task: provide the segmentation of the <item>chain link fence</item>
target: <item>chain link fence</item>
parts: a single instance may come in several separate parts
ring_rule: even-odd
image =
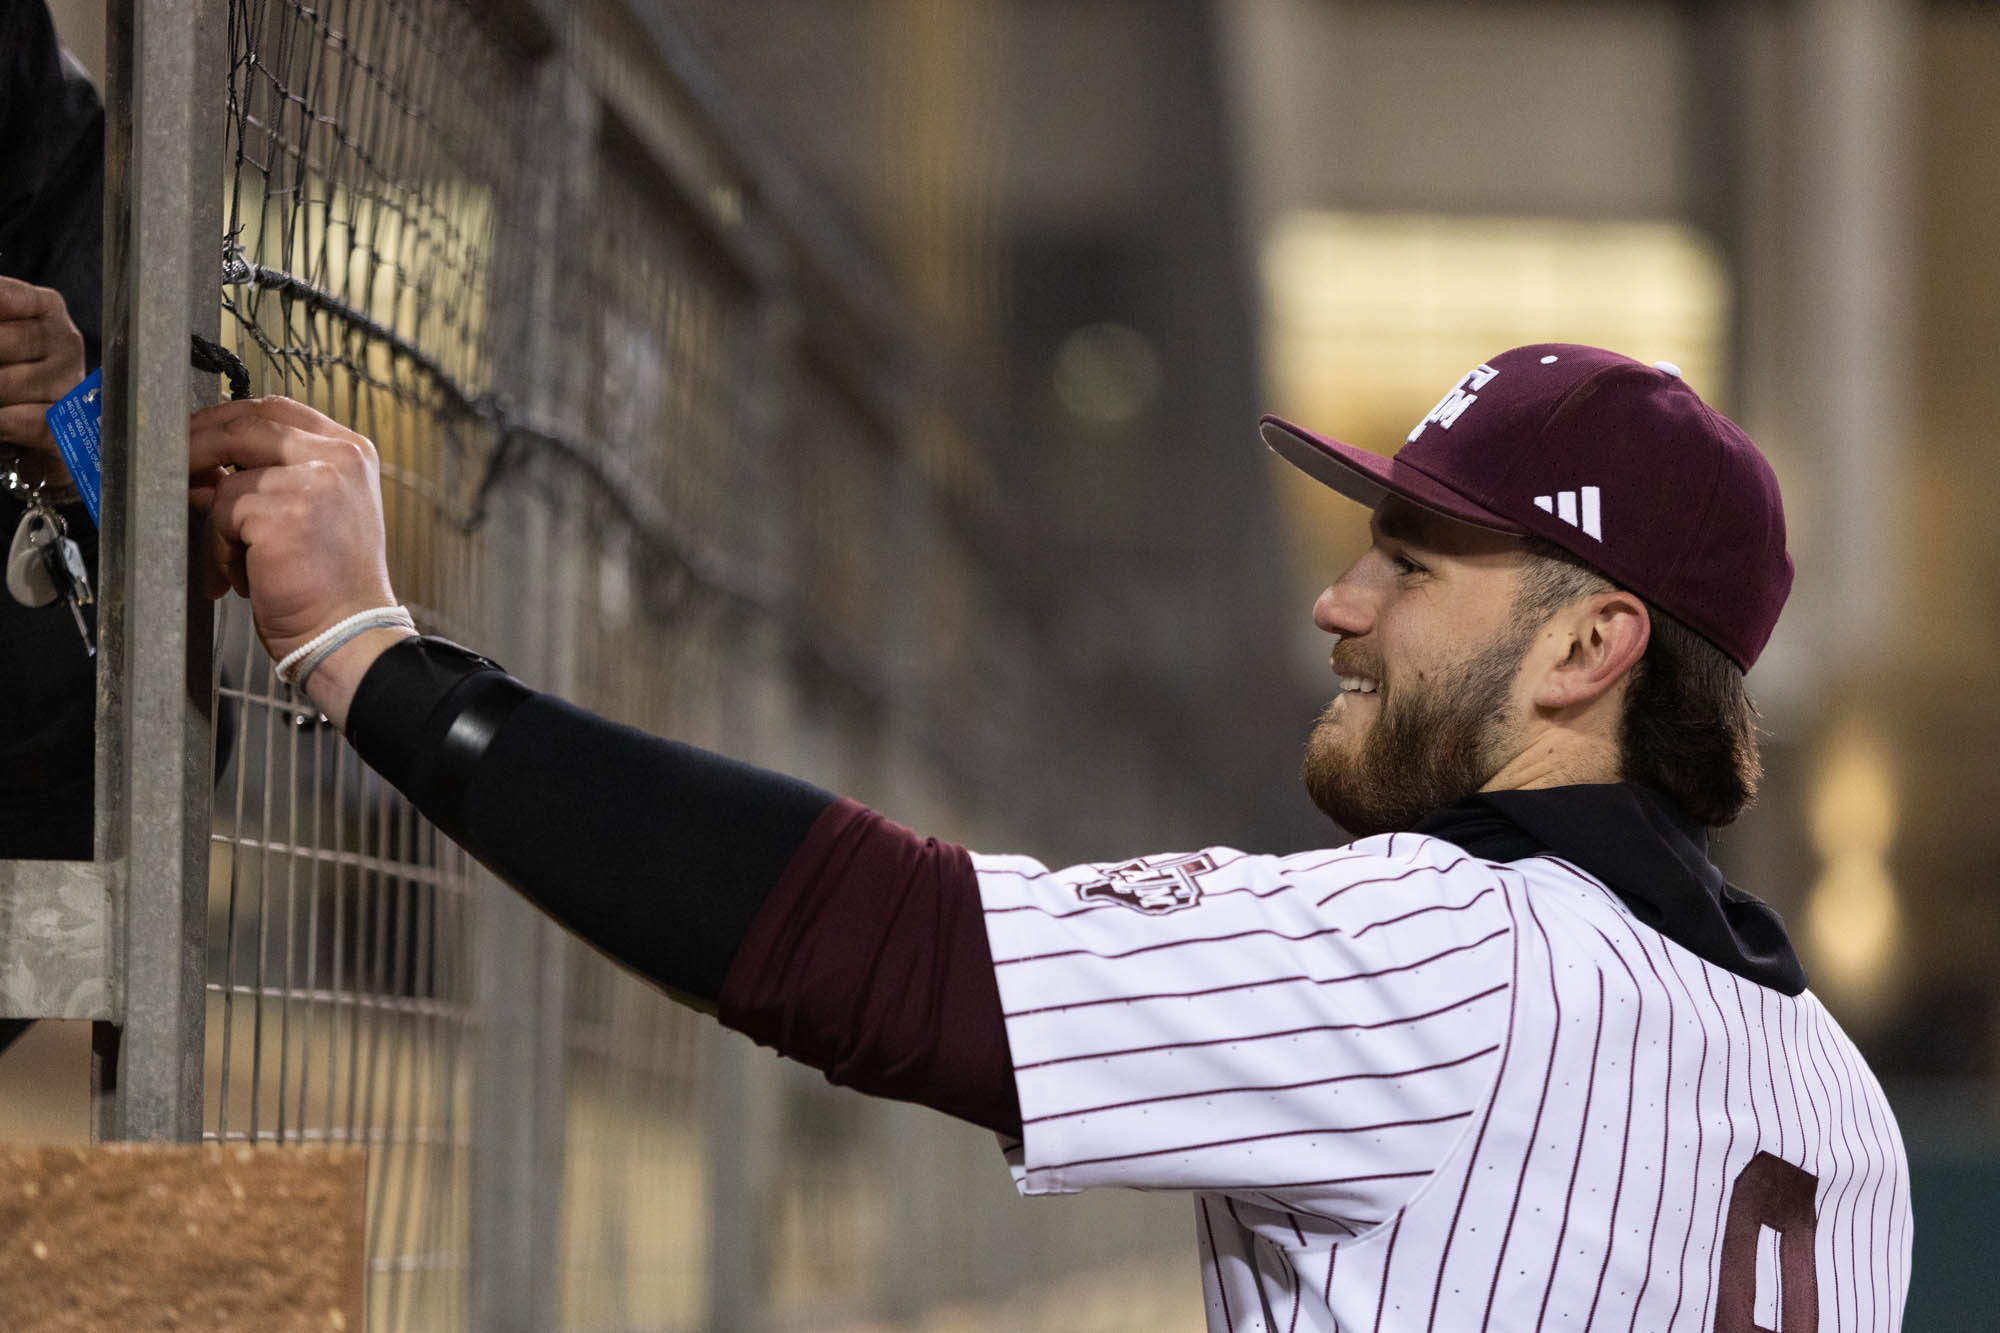
[[[250,365],[255,392],[297,396],[370,435],[380,449],[393,581],[423,628],[491,650],[526,678],[620,720],[785,768],[947,835],[1003,838],[1083,826],[1094,815],[1035,779],[1035,751],[1089,753],[1099,791],[1139,765],[1134,739],[1065,679],[1034,618],[1036,569],[1000,527],[982,427],[920,349],[906,286],[882,278],[730,108],[671,8],[589,0],[570,6],[456,0],[228,0],[228,112],[223,165],[222,336]],[[355,759],[309,704],[280,686],[233,598],[215,622],[216,794],[211,853],[204,1137],[279,1144],[331,1139],[370,1145],[370,1329],[808,1327],[911,1311],[937,1294],[898,1278],[911,1232],[987,1286],[1029,1265],[966,1258],[994,1238],[938,1230],[899,1201],[888,1114],[746,1050],[525,910]],[[959,217],[941,231],[953,284],[991,264],[990,229]],[[975,1168],[956,1148],[934,1163],[951,1180]],[[998,1157],[982,1145],[977,1166],[1005,1193]],[[976,27],[983,6],[951,7]]]

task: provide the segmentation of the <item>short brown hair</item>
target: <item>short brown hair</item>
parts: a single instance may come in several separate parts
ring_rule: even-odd
[[[1621,777],[1665,795],[1706,827],[1718,828],[1733,822],[1754,800],[1762,774],[1755,708],[1748,695],[1742,671],[1720,649],[1679,620],[1647,602],[1651,626],[1649,645],[1631,675],[1621,727]],[[1556,546],[1530,537],[1515,603],[1516,614],[1536,624],[1578,598],[1614,589],[1618,586]]]

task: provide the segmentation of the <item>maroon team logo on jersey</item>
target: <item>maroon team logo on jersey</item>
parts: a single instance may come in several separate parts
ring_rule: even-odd
[[[1161,915],[1196,906],[1202,893],[1197,876],[1217,869],[1213,858],[1205,852],[1179,856],[1140,858],[1108,868],[1103,879],[1079,885],[1076,892],[1086,902],[1099,900],[1112,901],[1141,913]]]

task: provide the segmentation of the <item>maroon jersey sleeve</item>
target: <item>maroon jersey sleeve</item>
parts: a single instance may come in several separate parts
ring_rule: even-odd
[[[724,979],[720,1015],[723,1022],[781,1053],[824,1070],[830,1081],[876,1095],[920,1103],[1010,1136],[1020,1135],[1020,1114],[1003,1018],[973,865],[965,848],[924,838],[851,801],[841,799],[821,815],[764,902]]]

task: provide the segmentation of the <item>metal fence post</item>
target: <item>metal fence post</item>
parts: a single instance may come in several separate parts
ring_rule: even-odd
[[[190,592],[186,496],[189,332],[214,326],[217,314],[198,275],[217,265],[219,164],[196,152],[210,118],[220,119],[214,64],[221,40],[219,6],[207,0],[132,0],[112,5],[107,26],[105,429],[100,623],[99,857],[113,864],[113,1024],[99,1024],[95,1041],[96,1131],[103,1138],[194,1140],[202,1130],[212,616]]]
[[[481,898],[475,960],[483,1028],[477,1059],[472,1178],[471,1327],[501,1333],[539,1333],[562,1322],[562,1215],[565,1176],[566,1050],[570,944],[563,932],[521,897],[489,878]],[[588,193],[597,130],[592,97],[560,54],[542,63],[530,80],[536,147],[530,150],[524,221],[498,268],[521,274],[525,308],[495,351],[500,381],[519,386],[521,403],[535,422],[551,422],[572,395],[561,377],[570,368],[548,350],[563,322],[563,229]],[[563,621],[578,556],[545,496],[519,486],[495,496],[493,527],[515,538],[489,547],[488,572],[498,605],[515,605],[519,613],[493,625],[493,649],[536,686],[571,694],[575,685],[575,635],[544,632]]]

